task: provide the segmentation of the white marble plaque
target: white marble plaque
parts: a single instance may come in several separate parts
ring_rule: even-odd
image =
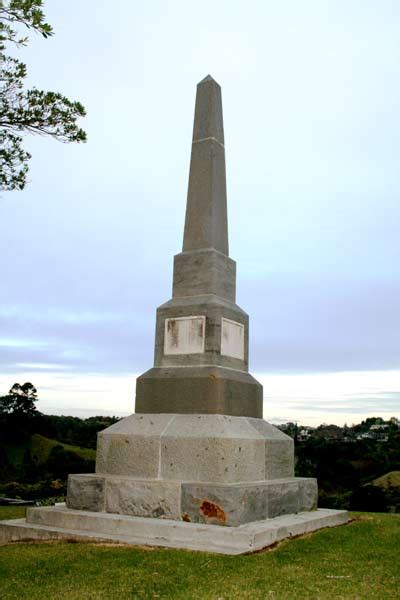
[[[204,352],[205,336],[205,316],[188,316],[190,317],[169,318],[165,320],[164,351],[164,355],[176,355],[202,353]]]
[[[221,355],[229,356],[237,359],[244,360],[244,325],[240,323],[224,318],[221,319]]]

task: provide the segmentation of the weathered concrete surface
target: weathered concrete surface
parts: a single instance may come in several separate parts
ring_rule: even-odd
[[[105,481],[104,477],[94,476],[91,474],[76,474],[68,476],[67,502],[67,506],[70,508],[89,511],[105,511]]]
[[[158,478],[160,466],[160,441],[162,433],[173,419],[175,415],[165,414],[153,414],[151,415],[132,415],[116,423],[98,434],[97,442],[96,473],[128,476],[140,478]]]
[[[232,259],[212,248],[210,249],[193,251],[177,254],[174,258],[173,287],[173,297],[181,297],[200,296],[212,294],[228,300],[233,303],[235,302],[236,292],[236,263]]]
[[[98,475],[117,475],[133,477],[139,479],[159,479],[183,481],[202,481],[212,483],[241,483],[288,477],[293,477],[293,440],[271,425],[258,419],[220,415],[167,414],[135,414],[122,420],[103,431],[98,436],[96,471]],[[279,451],[273,450],[277,446]]]
[[[128,478],[106,478],[105,505],[105,511],[109,513],[113,513],[143,517],[165,518],[179,520],[181,516],[180,504],[181,502],[181,484],[178,482],[157,480],[155,481],[145,481],[135,480]]]
[[[293,440],[271,424],[256,418],[197,414],[167,414],[134,414],[116,423],[98,435],[96,474],[82,475],[70,475],[68,487],[68,507],[78,510],[103,511],[137,516],[176,519],[187,518],[195,522],[211,522],[231,526],[288,513],[316,509],[317,487],[315,480],[294,478]],[[216,506],[221,509],[216,515],[211,514]],[[211,511],[206,510],[207,502]]]
[[[154,413],[207,414],[230,415],[236,417],[262,417],[262,386],[248,373],[241,371],[237,371],[217,366],[195,366],[191,367],[154,367],[139,377],[136,384],[136,412],[141,414]]]
[[[286,538],[312,532],[325,527],[332,527],[346,523],[349,519],[346,511],[325,509],[270,519],[236,527],[220,527],[216,525],[179,522],[172,520],[152,519],[73,510],[61,507],[44,507],[27,510],[27,519],[0,521],[0,543],[7,543],[13,541],[47,539],[67,539],[97,541],[111,541],[137,545],[161,546],[226,554],[241,554],[259,550]]]
[[[69,484],[68,507],[77,510],[99,511],[136,516],[165,518],[192,522],[216,524],[229,527],[283,515],[315,510],[317,506],[318,491],[316,479],[306,478],[290,478],[242,483],[221,483],[199,482],[192,480],[181,481],[160,479],[150,480],[143,480],[126,477],[106,476],[100,477],[94,473],[90,475],[69,475]],[[100,491],[97,497],[93,498],[93,488],[96,483]]]
[[[250,522],[267,519],[267,495],[264,491],[264,484],[234,485],[183,483],[182,488],[182,513],[184,521],[234,527]]]
[[[197,89],[189,179],[183,246],[184,251],[213,248],[228,256],[228,239],[225,158],[221,90],[221,87],[209,76],[198,84]]]
[[[244,344],[244,336],[245,324],[223,317],[221,318],[221,355],[239,359],[240,360],[244,360],[245,353]]]
[[[203,315],[193,315],[189,316],[168,318],[164,320],[164,356],[179,355],[200,354],[204,353],[205,347],[205,327],[206,317]]]
[[[247,314],[238,306],[224,298],[210,294],[203,296],[176,297],[157,308],[154,363],[155,367],[186,366],[199,366],[216,365],[242,371],[248,371],[249,318]],[[194,355],[184,354],[177,356],[170,356],[165,354],[165,320],[175,318],[194,316],[205,316],[205,350]],[[221,354],[222,317],[239,323],[244,326],[244,359],[235,359]]]
[[[265,469],[264,457],[265,449],[265,440],[251,425],[246,418],[224,416],[220,415],[179,415],[170,424],[163,435],[161,445],[161,476],[165,479],[177,479],[182,481],[233,482],[253,481],[264,479]]]
[[[317,506],[318,491],[316,479],[296,478],[276,480],[243,484],[234,484],[228,485],[200,483],[182,483],[182,491],[181,510],[184,518],[190,522],[211,523],[229,526],[235,526],[288,514],[295,514],[301,512],[315,510]]]
[[[293,477],[294,473],[294,443],[293,439],[286,435],[282,438],[281,431],[263,419],[250,419],[249,421],[254,428],[267,440],[265,447],[265,464],[266,466],[265,479],[278,479],[288,477]]]

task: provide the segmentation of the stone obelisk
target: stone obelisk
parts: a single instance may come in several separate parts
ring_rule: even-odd
[[[174,259],[173,298],[157,309],[154,367],[138,378],[136,388],[136,413],[98,434],[96,476],[70,475],[67,504],[72,508],[148,517],[158,517],[201,523],[235,526],[269,517],[315,508],[317,488],[315,479],[294,479],[293,440],[262,419],[262,387],[248,372],[248,340],[249,322],[247,314],[235,304],[236,263],[228,256],[228,236],[224,138],[220,87],[209,75],[197,85],[197,89],[183,249]]]
[[[235,304],[236,263],[229,257],[227,214],[224,138],[220,86],[209,76],[198,84],[196,102],[183,249],[174,259],[173,298],[157,309],[154,367],[137,379],[136,412],[98,434],[96,474],[70,474],[68,482],[67,506],[28,509],[26,519],[0,522],[0,541],[59,538],[98,539],[236,554],[257,550],[287,537],[346,522],[348,518],[345,511],[317,509],[317,482],[313,478],[295,478],[293,440],[262,419],[262,387],[248,372],[249,323],[247,314]]]
[[[221,88],[211,76],[207,76],[197,87],[183,249],[174,259],[173,298],[158,308],[157,316],[154,367],[138,378],[136,388],[136,413],[175,413],[220,414],[262,418],[262,387],[248,372],[249,320],[247,314],[235,304],[236,294],[236,263],[229,257],[225,157]]]

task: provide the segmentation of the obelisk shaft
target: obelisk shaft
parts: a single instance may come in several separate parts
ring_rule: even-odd
[[[236,263],[228,256],[228,239],[225,161],[221,87],[209,76],[198,84],[197,89],[183,249],[174,259],[172,298],[157,309],[154,362],[154,367],[138,378],[136,388],[136,413],[217,414],[262,418],[262,387],[248,372],[249,317],[236,303]]]
[[[198,84],[197,89],[190,168],[183,248],[183,252],[206,249],[214,249],[226,255],[229,255],[228,240],[226,185],[225,157],[221,89],[219,85],[210,75]]]

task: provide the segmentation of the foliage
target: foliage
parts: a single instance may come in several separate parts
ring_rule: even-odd
[[[52,598],[74,600],[85,598],[107,599],[112,598],[157,598],[179,600],[232,600],[277,598],[286,600],[305,599],[393,599],[398,597],[398,567],[400,559],[400,519],[391,515],[364,514],[347,526],[324,530],[279,544],[274,550],[239,556],[228,556],[158,548],[149,549],[122,545],[54,542],[27,544],[21,543],[0,547],[0,575],[2,583],[2,600]]]
[[[0,414],[11,414],[17,417],[23,415],[29,417],[35,416],[38,412],[34,403],[37,401],[37,391],[31,382],[25,382],[22,386],[18,383],[14,384],[7,395],[0,398]]]
[[[350,506],[350,503],[353,493],[351,490],[343,492],[338,491],[333,493],[327,493],[319,486],[318,495],[318,508],[328,508],[340,510],[349,510]]]
[[[85,419],[69,416],[43,415],[37,425],[37,431],[46,437],[58,440],[64,444],[95,449],[97,441],[97,433],[118,421],[117,417],[96,416]]]
[[[17,445],[35,429],[35,424],[40,415],[36,408],[35,403],[37,400],[37,391],[31,382],[27,382],[22,385],[15,383],[12,387],[7,395],[0,397],[0,443],[11,439]]]
[[[376,478],[386,473],[400,471],[400,432],[398,428],[394,428],[390,434],[387,442],[380,442],[373,440],[361,440],[349,442],[318,437],[313,437],[304,442],[296,444],[295,448],[296,456],[296,476],[313,477],[318,478],[319,496],[319,507],[328,508],[375,511],[400,511],[400,493],[393,484],[387,490],[371,489],[375,484]]]
[[[67,488],[66,481],[60,482],[58,480],[48,479],[38,480],[33,483],[23,483],[19,481],[13,481],[6,483],[0,485],[1,494],[5,497],[26,500],[31,500],[40,501],[41,505],[44,498],[53,498],[57,494],[57,500],[64,501]]]
[[[21,25],[40,34],[45,38],[54,34],[51,27],[46,21],[42,10],[43,0],[0,0],[0,45],[1,61],[0,84],[0,189],[7,190],[24,189],[27,180],[28,162],[31,156],[22,146],[23,139],[21,134],[34,133],[49,136],[63,142],[86,142],[86,133],[77,125],[77,119],[86,115],[84,107],[80,102],[70,100],[59,92],[44,91],[34,88],[25,90],[24,83],[27,73],[26,65],[17,59],[3,54],[7,45],[27,45],[28,37],[19,36],[17,27]]]
[[[31,436],[29,448],[33,458],[39,464],[43,464],[47,462],[55,447],[61,447],[67,452],[74,453],[84,460],[95,461],[95,451],[91,449],[61,443],[57,440],[47,438],[39,434],[35,434]]]
[[[383,418],[379,417],[368,417],[368,418],[364,420],[359,424],[353,426],[354,431],[357,433],[365,433],[365,432],[369,431],[370,427],[374,425],[381,424],[385,423],[384,422]]]
[[[13,385],[8,395],[0,397],[0,483],[0,492],[8,496],[26,499],[41,499],[57,495],[61,496],[66,493],[66,481],[69,473],[84,472],[93,472],[95,465],[95,450],[88,448],[81,448],[75,445],[64,444],[34,432],[45,428],[49,420],[36,409],[37,391],[31,382],[21,385],[17,383]]]
[[[95,471],[95,461],[86,460],[81,458],[77,453],[65,450],[63,446],[57,444],[51,451],[47,464],[47,469],[51,472],[53,477],[66,481],[68,477],[68,474],[77,473],[90,473]]]
[[[61,496],[65,494],[67,477],[69,473],[86,472],[95,472],[95,451],[91,449],[61,444],[55,440],[48,439],[38,434],[33,435],[20,442],[20,451],[15,453],[15,446],[4,444],[2,448],[8,468],[4,468],[4,472],[0,478],[0,492],[9,497],[16,497],[28,500],[36,500],[57,495]]]

